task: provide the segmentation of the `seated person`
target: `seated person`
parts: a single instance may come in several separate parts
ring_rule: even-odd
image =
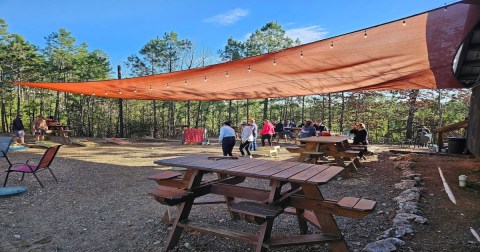
[[[350,134],[352,134],[354,135],[353,144],[356,145],[368,145],[368,139],[367,141],[368,135],[368,133],[366,129],[365,130],[365,125],[362,123],[361,123],[357,125],[353,125],[351,131],[350,129]]]
[[[53,116],[49,116],[47,120],[46,121],[47,126],[51,126],[58,125],[57,119],[56,121]]]
[[[277,138],[282,138],[283,136],[282,132],[284,131],[284,126],[281,120],[279,120],[279,122],[275,124],[275,126],[274,131]]]
[[[316,131],[320,131],[319,132],[320,137],[324,131],[328,131],[328,128],[323,124],[321,120],[317,120],[314,125],[314,126],[316,129]]]
[[[313,127],[313,122],[309,120],[307,120],[306,122],[305,120],[305,125],[303,126],[299,136],[299,138],[304,138],[312,136],[316,136],[316,130],[314,126]]]

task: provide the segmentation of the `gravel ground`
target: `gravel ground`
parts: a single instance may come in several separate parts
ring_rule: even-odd
[[[220,153],[219,145],[201,146],[180,145],[175,142],[156,142],[154,143],[136,143],[126,146],[113,145],[101,143],[93,147],[62,147],[52,166],[59,182],[55,182],[48,172],[38,174],[46,187],[42,189],[32,176],[27,175],[24,182],[18,181],[19,175],[14,173],[7,186],[24,185],[29,187],[28,192],[19,196],[0,199],[0,251],[160,251],[171,228],[161,223],[161,218],[166,208],[147,195],[148,190],[157,187],[154,182],[146,179],[147,175],[155,174],[161,167],[154,165],[153,160],[192,153]],[[367,243],[372,242],[392,225],[392,220],[395,216],[396,202],[392,200],[401,191],[394,189],[393,184],[400,182],[400,173],[393,168],[392,153],[382,152],[367,159],[359,172],[348,177],[339,178],[321,187],[324,196],[333,199],[339,199],[346,196],[365,197],[377,201],[377,207],[374,213],[360,220],[342,217],[336,217],[338,225],[345,235],[345,239],[352,251],[360,251]],[[184,231],[176,251],[252,251],[254,246],[224,238],[207,235],[192,231]],[[191,218],[202,222],[254,232],[258,229],[258,226],[239,221],[231,221],[225,205],[203,205],[194,207],[191,213]],[[272,235],[280,234],[285,235],[298,233],[297,223],[293,216],[282,215],[275,220]],[[10,151],[9,156],[13,162],[20,162],[33,157],[39,157],[44,149],[30,148],[24,151]],[[423,236],[424,241],[416,240],[414,236],[408,238],[406,246],[399,251],[415,251],[435,237]],[[271,251],[328,251],[328,245],[311,245],[276,249]],[[264,181],[250,179],[243,182],[256,187],[267,187]],[[296,157],[282,149],[280,159],[287,160]],[[465,244],[466,251],[477,247],[467,239]],[[311,225],[308,232],[318,232]],[[430,232],[424,227],[418,227],[423,232]],[[5,179],[2,173],[0,180]],[[423,251],[429,251],[428,247]]]

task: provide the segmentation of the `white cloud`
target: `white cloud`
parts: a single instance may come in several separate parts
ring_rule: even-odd
[[[232,24],[238,21],[240,18],[248,15],[249,11],[245,9],[244,9],[237,8],[230,11],[220,14],[218,14],[212,17],[204,19],[203,21],[205,22],[216,23],[223,25],[227,25]]]
[[[329,32],[319,26],[315,25],[311,26],[305,27],[286,30],[286,36],[290,37],[290,38],[294,39],[298,38],[301,42],[303,44],[319,40],[325,38],[327,33]]]

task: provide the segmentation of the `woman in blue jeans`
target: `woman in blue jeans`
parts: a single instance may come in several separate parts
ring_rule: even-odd
[[[236,137],[235,130],[229,125],[231,125],[231,121],[226,121],[222,127],[220,129],[219,141],[222,145],[223,156],[233,156],[232,152],[236,141],[235,135]]]

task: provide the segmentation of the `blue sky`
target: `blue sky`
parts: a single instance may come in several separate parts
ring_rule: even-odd
[[[129,56],[137,53],[149,40],[158,36],[162,37],[165,32],[175,31],[179,34],[179,38],[192,40],[197,48],[204,49],[217,56],[217,50],[222,49],[229,37],[244,41],[249,34],[260,28],[268,22],[275,21],[281,25],[292,38],[298,37],[305,43],[350,32],[426,11],[452,3],[452,1],[427,0],[375,1],[344,0],[340,1],[302,0],[253,1],[189,0],[166,1],[160,0],[84,0],[80,1],[60,0],[0,0],[0,17],[7,22],[9,31],[23,36],[30,42],[42,48],[45,44],[45,37],[61,28],[67,29],[77,41],[87,43],[90,50],[97,49],[105,51],[110,57],[112,67],[122,63]]]

